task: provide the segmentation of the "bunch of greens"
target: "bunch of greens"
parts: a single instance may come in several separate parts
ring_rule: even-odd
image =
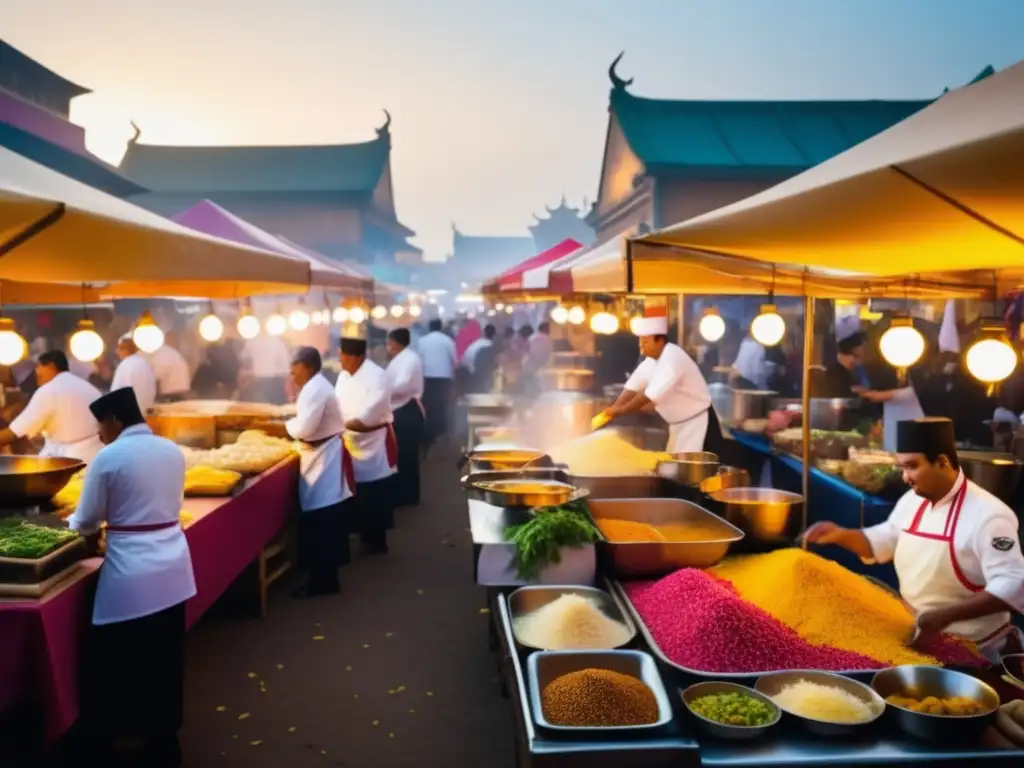
[[[514,561],[519,579],[526,581],[534,580],[543,568],[561,562],[560,548],[565,547],[580,548],[598,539],[598,533],[588,514],[585,502],[579,500],[556,507],[545,507],[534,510],[534,516],[526,523],[507,528],[504,533],[504,539],[516,545]]]
[[[27,559],[39,559],[80,536],[77,532],[64,529],[35,525],[21,521],[17,522],[4,521],[0,528],[0,557]]]

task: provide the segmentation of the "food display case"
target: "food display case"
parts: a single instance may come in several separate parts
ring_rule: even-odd
[[[210,449],[234,443],[242,432],[256,428],[274,437],[285,437],[284,422],[294,414],[294,405],[279,406],[260,403],[251,403],[226,400],[192,400],[156,406],[147,418],[148,423],[155,433],[184,446],[200,449]]]

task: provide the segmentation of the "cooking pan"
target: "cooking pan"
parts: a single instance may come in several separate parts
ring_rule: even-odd
[[[0,456],[0,505],[6,508],[16,508],[33,505],[48,501],[64,487],[73,475],[85,467],[85,463],[76,459],[16,455],[12,456]]]

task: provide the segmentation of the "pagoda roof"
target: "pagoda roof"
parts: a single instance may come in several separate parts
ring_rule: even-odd
[[[14,70],[33,74],[46,79],[56,88],[64,92],[69,100],[77,96],[83,95],[93,92],[89,89],[75,83],[54,72],[37,61],[19,50],[3,39],[0,39],[0,70]]]
[[[701,171],[761,169],[765,171],[798,172],[818,164],[903,120],[931,103],[931,99],[886,101],[882,100],[790,101],[665,100],[635,96],[626,89],[631,81],[624,81],[615,73],[616,59],[609,71],[613,86],[610,98],[610,107],[631,149],[648,170],[692,169]]]
[[[378,184],[387,166],[390,152],[389,118],[374,140],[355,144],[275,146],[178,146],[143,144],[137,142],[139,132],[129,145],[120,167],[125,175],[158,193],[275,192],[318,192],[371,193]]]
[[[490,269],[490,274],[519,262],[535,254],[536,250],[533,238],[529,236],[487,236],[465,235],[453,226],[453,237],[452,258],[462,263],[473,262],[484,262]]]

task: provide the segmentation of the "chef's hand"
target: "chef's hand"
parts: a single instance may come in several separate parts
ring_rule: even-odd
[[[883,402],[883,396],[881,392],[870,390],[864,390],[859,393],[861,397],[870,402],[875,403]]]
[[[938,634],[944,631],[952,622],[946,617],[945,612],[941,609],[925,610],[918,614],[916,621],[923,634]]]
[[[805,531],[801,538],[804,546],[811,544],[819,544],[823,545],[834,544],[838,544],[846,529],[830,521],[822,521],[814,524]]]

